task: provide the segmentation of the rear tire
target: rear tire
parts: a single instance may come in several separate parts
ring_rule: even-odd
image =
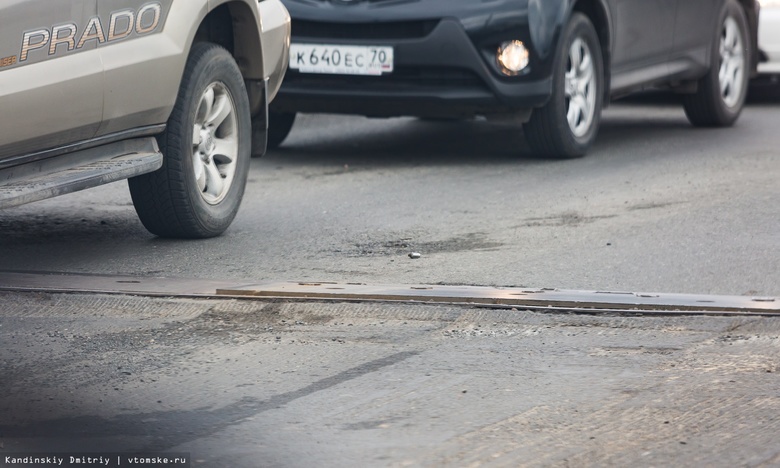
[[[553,70],[553,92],[551,98],[544,107],[534,110],[529,121],[524,126],[524,133],[529,144],[535,152],[547,156],[570,158],[583,156],[594,142],[598,131],[604,95],[604,69],[600,43],[594,27],[588,17],[581,13],[574,12],[562,35],[562,41]]]
[[[187,61],[176,103],[163,134],[157,138],[163,157],[163,166],[157,171],[129,179],[130,192],[140,220],[149,231],[161,237],[192,238],[207,238],[222,234],[232,222],[239,208],[246,184],[251,154],[251,120],[247,93],[241,73],[234,59],[228,51],[217,45],[206,43],[198,43],[193,46]]]
[[[272,149],[280,146],[289,134],[292,128],[296,118],[296,113],[292,113],[269,111],[268,145],[268,148]]]
[[[750,44],[747,34],[747,21],[742,7],[734,0],[727,0],[720,14],[716,36],[712,46],[710,71],[698,82],[698,91],[694,94],[686,95],[683,102],[686,115],[693,125],[703,127],[722,127],[731,126],[738,118],[744,106],[749,82]]]

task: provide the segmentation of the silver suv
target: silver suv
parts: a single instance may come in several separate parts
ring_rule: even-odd
[[[280,0],[15,0],[0,2],[0,208],[10,207],[127,178],[135,208],[144,226],[156,236],[199,238],[219,235],[230,225],[239,207],[245,188],[250,157],[266,152],[268,104],[276,94],[287,69],[289,54],[290,17]]]

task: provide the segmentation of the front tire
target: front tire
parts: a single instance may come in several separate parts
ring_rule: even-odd
[[[206,238],[221,235],[232,222],[239,208],[246,184],[251,154],[251,121],[248,98],[242,75],[235,61],[228,51],[217,45],[197,42],[193,47],[188,58],[176,103],[164,133],[157,139],[163,155],[163,166],[157,171],[129,179],[128,183],[135,208],[142,223],[152,233],[162,237],[191,238]]]
[[[534,110],[529,121],[524,126],[524,133],[529,144],[535,152],[547,156],[570,158],[583,156],[595,140],[600,122],[604,91],[604,69],[600,43],[594,27],[588,17],[581,13],[575,12],[566,27],[562,39],[562,45],[553,68],[553,92],[551,98],[544,107]]]
[[[703,127],[722,127],[731,126],[738,118],[744,106],[749,82],[750,44],[747,33],[747,21],[742,7],[734,0],[726,0],[719,17],[716,37],[712,44],[710,70],[698,83],[697,93],[685,96],[683,103],[686,115],[693,125]]]

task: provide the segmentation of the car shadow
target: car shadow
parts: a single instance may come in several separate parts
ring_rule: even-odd
[[[521,129],[495,125],[483,120],[432,121],[408,117],[383,119],[374,119],[355,116],[313,115],[301,115],[296,123],[287,141],[279,148],[269,151],[268,159],[304,164],[313,163],[323,164],[350,160],[386,166],[417,164],[431,165],[471,163],[503,163],[517,161],[519,155],[530,154]]]
[[[776,77],[761,77],[753,81],[749,90],[747,102],[749,106],[776,106],[780,105],[780,78]]]
[[[385,119],[372,119],[355,116],[321,115],[301,115],[287,140],[278,148],[270,150],[263,160],[263,164],[291,166],[322,165],[358,165],[387,168],[416,166],[439,166],[492,164],[520,166],[559,164],[577,160],[548,157],[534,153],[527,144],[520,124],[498,124],[482,119],[451,121],[431,121],[408,117]],[[679,103],[673,106],[671,100],[660,103],[653,101],[622,101],[605,110],[598,139],[586,158],[598,158],[600,154],[628,151],[634,143],[644,141],[657,141],[675,135],[683,135],[694,130],[687,120]]]

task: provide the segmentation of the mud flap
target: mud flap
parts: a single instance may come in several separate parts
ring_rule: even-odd
[[[246,85],[250,100],[250,108],[252,112],[252,146],[251,153],[252,157],[261,157],[267,152],[268,132],[268,97],[267,93],[268,85],[268,78],[261,80],[251,80],[246,82]]]

